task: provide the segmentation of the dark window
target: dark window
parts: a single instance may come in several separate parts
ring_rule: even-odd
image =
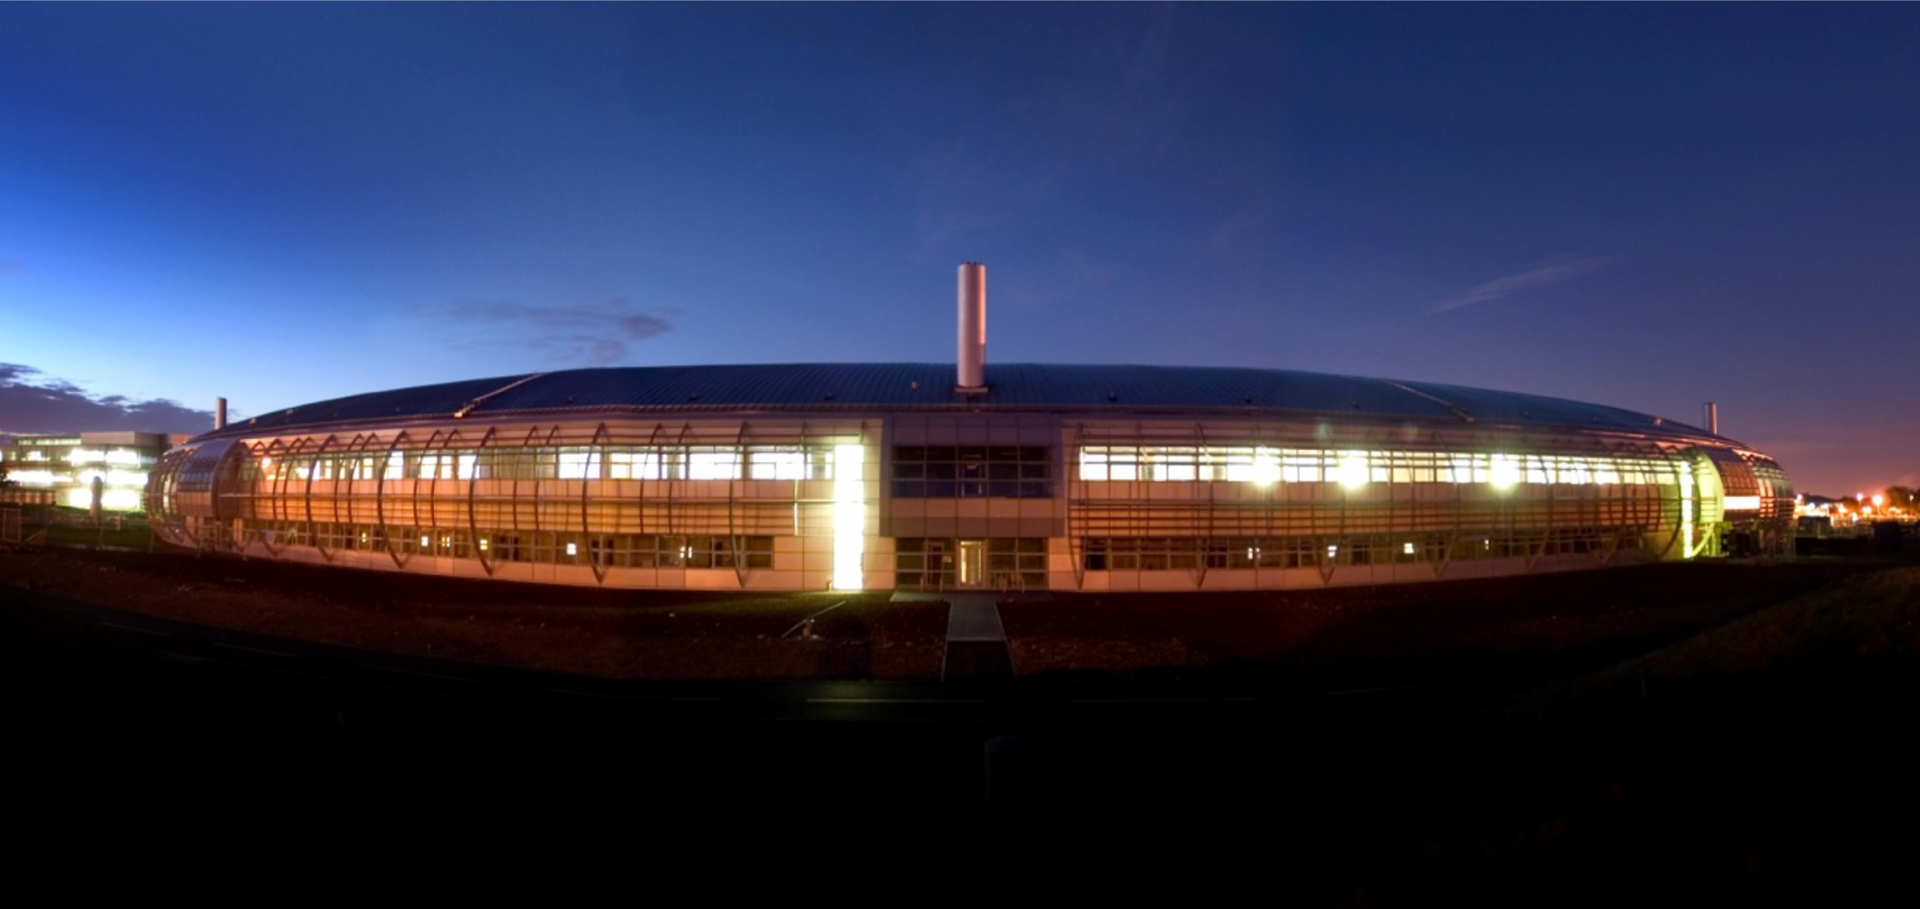
[[[892,495],[897,498],[1048,498],[1053,495],[1051,449],[1046,447],[976,446],[895,446],[892,467]]]

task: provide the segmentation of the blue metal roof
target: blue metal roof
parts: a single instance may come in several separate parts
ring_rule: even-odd
[[[498,377],[369,393],[303,405],[266,414],[228,429],[247,433],[309,426],[447,417],[465,409],[474,418],[493,419],[516,414],[557,415],[618,412],[1004,410],[1285,412],[1464,422],[1539,424],[1620,431],[1708,435],[1701,429],[1622,409],[1547,397],[1431,383],[1386,380],[1275,369],[1105,365],[987,364],[987,393],[967,396],[954,390],[955,368],[947,363],[849,363],[594,368]]]

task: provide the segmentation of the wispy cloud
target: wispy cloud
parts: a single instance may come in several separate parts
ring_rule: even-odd
[[[1149,19],[1142,33],[1116,35],[1116,54],[1123,59],[1127,82],[1132,85],[1141,85],[1157,80],[1166,71],[1172,42],[1174,5],[1169,3],[1149,7]]]
[[[1055,260],[1049,261],[1036,257],[1030,269],[1008,275],[997,284],[996,298],[1011,305],[1043,308],[1047,307],[1072,305],[1074,300],[1099,292],[1110,286],[1118,270],[1108,262],[1077,249],[1063,249]]]
[[[171,433],[197,433],[212,429],[212,412],[190,409],[166,399],[139,399],[121,395],[97,396],[70,381],[49,377],[32,366],[0,363],[0,434],[34,434],[126,430]]]
[[[1111,16],[1106,41],[1062,49],[1061,59],[1051,73],[1042,76],[1015,106],[1029,128],[1045,145],[1067,158],[1124,174],[1147,172],[1160,165],[1169,149],[1183,137],[1191,106],[1186,93],[1193,64],[1175,47],[1181,42],[1174,3],[1137,8],[1122,6]]]
[[[631,344],[669,332],[681,311],[669,308],[642,309],[621,297],[597,303],[566,305],[539,305],[506,299],[457,301],[426,313],[430,318],[447,323],[446,327],[467,346],[516,346],[530,348],[555,361],[611,365],[625,360]]]
[[[913,207],[918,243],[913,255],[917,261],[930,261],[991,231],[1011,218],[1023,200],[1046,192],[1045,187],[1025,183],[1017,176],[989,167],[984,162],[949,149],[941,149],[918,157],[911,165],[911,183],[907,191]]]
[[[979,244],[1048,223],[1062,204],[1057,199],[1091,171],[1139,177],[1163,167],[1168,150],[1184,136],[1190,108],[1186,86],[1190,84],[1173,5],[1128,4],[1090,16],[1085,31],[1009,83],[982,79],[972,88],[991,103],[992,115],[929,117],[921,94],[901,92],[887,127],[906,151],[897,158],[910,163],[902,178],[902,192],[914,215],[914,261],[929,262],[978,253]]]
[[[1269,209],[1263,206],[1242,206],[1219,223],[1211,234],[1210,245],[1215,251],[1227,249],[1232,246],[1242,237],[1256,231],[1265,224],[1269,217]]]
[[[1582,256],[1568,255],[1554,258],[1527,270],[1482,283],[1461,294],[1435,303],[1428,312],[1437,314],[1502,298],[1522,291],[1568,280],[1601,268],[1615,261],[1614,256]]]

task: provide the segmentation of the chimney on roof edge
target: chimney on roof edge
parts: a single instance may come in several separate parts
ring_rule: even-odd
[[[227,399],[223,397],[217,397],[214,415],[214,428],[216,431],[224,429],[227,423]]]
[[[1707,425],[1709,432],[1715,435],[1719,435],[1718,423],[1717,404],[1714,402],[1705,402],[1705,414]]]
[[[986,340],[985,289],[984,264],[968,262],[958,266],[958,300],[957,391],[978,393],[986,391],[984,380],[984,361]]]

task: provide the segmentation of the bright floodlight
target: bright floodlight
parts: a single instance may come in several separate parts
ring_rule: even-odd
[[[1515,459],[1503,454],[1494,454],[1491,460],[1490,483],[1496,489],[1504,490],[1512,487],[1518,483],[1520,478],[1519,464]]]
[[[1281,473],[1279,460],[1272,449],[1262,447],[1256,448],[1253,463],[1253,478],[1255,483],[1262,485],[1270,485],[1278,481]]]
[[[833,508],[834,562],[832,587],[839,590],[858,590],[863,588],[862,560],[864,544],[865,511],[863,481],[864,446],[857,442],[834,446],[834,504]]]
[[[1339,485],[1346,489],[1357,489],[1365,486],[1370,478],[1366,452],[1344,452],[1339,456],[1337,474]]]

